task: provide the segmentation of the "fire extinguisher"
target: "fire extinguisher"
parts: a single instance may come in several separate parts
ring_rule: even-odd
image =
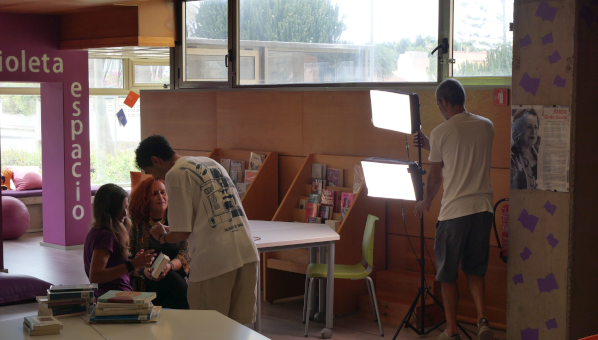
[[[508,255],[507,253],[509,228],[508,215],[509,206],[507,205],[503,206],[501,215],[502,219],[502,245],[498,232],[496,222],[496,211],[498,207],[501,203],[510,200],[507,198],[499,200],[494,207],[494,213],[493,224],[498,246],[500,248],[499,255],[502,260],[507,264]]]

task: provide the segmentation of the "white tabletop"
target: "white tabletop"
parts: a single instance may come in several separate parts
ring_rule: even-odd
[[[340,236],[328,226],[324,224],[315,224],[288,222],[266,221],[257,221],[251,220],[250,226],[255,243],[258,249],[276,247],[296,245],[301,244],[303,245],[313,243],[326,242],[339,240]]]
[[[91,326],[106,338],[110,340],[131,340],[140,339],[144,340],[157,339],[174,339],[178,340],[193,339],[228,340],[267,340],[269,339],[260,334],[215,311],[195,310],[176,310],[162,309],[157,323],[131,324],[92,324]],[[87,338],[83,340],[91,340]]]
[[[24,339],[51,340],[106,340],[101,335],[92,328],[84,321],[78,317],[71,317],[69,318],[59,319],[63,324],[63,329],[61,330],[61,334],[55,335],[31,336],[23,329],[23,318],[19,318],[0,322],[0,339],[20,340]]]

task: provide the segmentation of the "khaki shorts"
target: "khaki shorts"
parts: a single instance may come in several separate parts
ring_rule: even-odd
[[[259,262],[251,262],[235,270],[210,279],[199,282],[189,282],[187,294],[187,299],[191,310],[215,310],[242,324],[251,324],[255,322],[256,318],[257,282],[258,268]]]

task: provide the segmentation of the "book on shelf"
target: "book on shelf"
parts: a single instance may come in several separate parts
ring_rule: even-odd
[[[329,226],[330,228],[336,232],[340,226],[340,221],[329,219],[325,221],[325,224]]]
[[[307,223],[312,223],[321,224],[322,219],[319,217],[309,217],[307,221]]]
[[[324,220],[327,220],[332,218],[332,216],[333,210],[332,212],[332,207],[323,205],[321,205],[319,209],[319,212],[318,217],[319,217]]]
[[[240,199],[241,197],[242,199],[247,190],[249,186],[249,183],[237,183],[236,185],[237,191],[239,195]]]
[[[341,195],[341,208],[348,208],[352,206],[354,198],[354,194],[350,193],[343,192]]]
[[[157,322],[160,312],[162,307],[158,306],[153,306],[150,314],[144,315],[121,315],[99,316],[97,315],[95,310],[91,313],[89,321],[90,324],[101,323],[138,323]]]
[[[127,291],[111,290],[100,296],[97,300],[98,302],[107,303],[135,303],[146,304],[150,302],[156,298],[156,292],[143,292]]]
[[[312,203],[319,204],[321,203],[321,195],[319,194],[310,194],[308,198],[308,203]]]
[[[342,222],[348,213],[349,212],[349,208],[342,208],[341,211],[341,222]]]
[[[73,317],[77,316],[86,315],[90,313],[87,311],[73,313],[67,314],[54,315],[46,314],[43,313],[38,311],[38,316],[52,316],[56,318],[57,319],[61,319]]]
[[[306,211],[305,222],[308,222],[309,218],[312,217],[316,217],[318,216],[319,208],[319,204],[309,203],[307,203],[306,207]]]
[[[152,270],[152,277],[157,278],[161,275],[161,273],[164,268],[168,263],[170,259],[167,255],[161,252],[159,254],[154,260],[151,266],[150,265],[150,270]]]
[[[62,300],[71,299],[90,299],[94,297],[94,291],[83,291],[61,292],[53,292],[48,289],[47,291],[47,295],[48,301]]]
[[[250,158],[249,169],[252,170],[259,170],[263,164],[265,160],[266,156],[262,154],[254,153],[256,152],[251,152]]]
[[[358,193],[361,186],[364,182],[365,181],[362,167],[359,163],[354,166],[353,185],[353,193],[356,194]]]
[[[338,191],[334,190],[324,189],[322,191],[321,200],[320,204],[331,207],[333,212],[336,211],[336,207],[337,203],[336,203],[338,195]]]
[[[53,335],[60,334],[61,330],[59,329],[41,330],[31,330],[31,329],[24,321],[23,325],[23,329],[31,336]]]
[[[224,159],[224,158],[220,160],[220,164],[223,166],[226,171],[226,172],[230,174],[231,160],[229,159]]]
[[[312,173],[311,178],[314,179],[319,179],[324,180],[326,179],[326,175],[327,165],[324,164],[312,163]]]
[[[342,169],[337,169],[329,168],[327,171],[327,180],[328,186],[343,187],[344,185],[344,170]]]
[[[245,170],[245,183],[252,183],[256,177],[258,172],[258,170]]]
[[[322,191],[325,187],[326,183],[324,180],[318,179],[312,179],[311,188],[311,194],[316,194],[321,195]]]
[[[235,160],[231,160],[230,166],[230,170],[233,170],[243,172],[245,169],[245,162],[243,161]]]
[[[63,285],[51,285],[49,289],[52,292],[63,292],[82,291],[97,290],[98,288],[98,284],[94,283],[92,284],[85,284]]]
[[[36,298],[39,304],[47,305],[49,307],[61,306],[66,305],[86,305],[92,303],[93,303],[93,298],[87,299],[72,299],[54,300],[50,301],[47,296],[37,296]]]
[[[300,199],[299,202],[299,209],[306,209],[306,205],[308,201],[304,199]]]
[[[238,183],[242,183],[244,182],[244,178],[243,177],[244,171],[230,170],[230,176],[232,181],[235,185]]]
[[[29,327],[31,331],[42,330],[58,330],[63,329],[63,324],[59,320],[52,316],[29,316],[24,318],[24,324]]]

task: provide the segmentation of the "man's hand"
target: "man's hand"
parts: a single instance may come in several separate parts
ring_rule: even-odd
[[[419,133],[414,135],[413,138],[413,143],[415,147],[419,147],[420,145],[420,140],[421,142],[421,148],[429,151],[430,149],[430,143],[429,139],[420,129]],[[420,137],[421,134],[421,139]]]
[[[426,199],[424,200],[419,202],[415,205],[414,212],[415,216],[417,216],[421,218],[423,216],[424,210],[429,212],[431,204],[431,201],[429,201]]]
[[[160,241],[160,237],[165,234],[169,232],[169,227],[167,226],[162,225],[160,222],[156,222],[154,226],[150,229],[150,233],[152,236],[156,241]]]

